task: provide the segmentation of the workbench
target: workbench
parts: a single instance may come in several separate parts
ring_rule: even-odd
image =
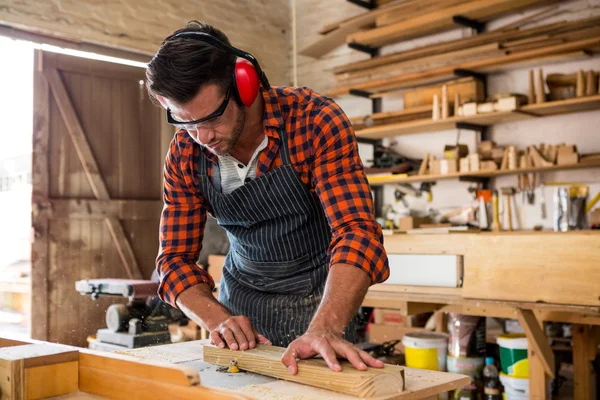
[[[251,373],[231,373],[217,372],[217,366],[202,362],[203,348],[209,341],[203,340],[135,349],[109,353],[39,342],[32,344],[0,339],[0,388],[3,398],[15,399],[28,398],[45,398],[61,394],[60,399],[87,399],[110,398],[120,399],[145,398],[212,399],[254,399],[309,400],[358,399],[356,397]],[[405,391],[398,395],[371,397],[378,400],[396,399],[401,400],[424,399],[465,385],[470,381],[467,376],[406,368],[405,373]]]
[[[362,305],[400,310],[406,315],[432,311],[437,313],[438,325],[445,326],[444,314],[450,312],[480,316],[518,319],[525,330],[529,341],[530,400],[546,400],[548,393],[547,379],[554,376],[554,358],[543,328],[543,321],[553,321],[573,324],[573,351],[575,386],[575,399],[585,400],[593,398],[591,361],[595,357],[600,339],[600,231],[579,231],[567,233],[534,232],[469,233],[420,235],[397,234],[384,237],[387,254],[438,255],[455,255],[463,257],[461,284],[453,287],[411,286],[384,284],[371,286]]]

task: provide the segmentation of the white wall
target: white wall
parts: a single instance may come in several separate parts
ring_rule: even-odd
[[[499,125],[491,128],[492,139],[500,145],[512,144],[522,149],[531,144],[564,142],[576,144],[581,153],[600,152],[600,110],[590,112],[542,118]],[[318,38],[318,30],[325,24],[364,12],[361,8],[344,0],[331,0],[324,2],[317,0],[297,1],[298,48],[301,49]],[[342,47],[317,60],[298,55],[298,83],[322,92],[335,86],[335,80],[331,71],[334,66],[368,58],[368,55]],[[402,136],[390,139],[396,143],[396,149],[404,155],[421,158],[427,151],[441,158],[444,145],[456,143],[457,130]],[[467,190],[470,184],[451,180],[438,182],[433,189],[434,200],[430,205],[443,211],[468,205],[473,201]],[[488,93],[513,92],[527,93],[528,83],[528,70],[517,70],[492,76],[488,77]],[[563,20],[580,19],[600,15],[600,0],[577,0],[561,3],[560,10],[561,14],[544,20],[542,24]],[[540,219],[540,188],[536,193],[536,205],[521,205],[521,195],[516,198],[523,228],[529,229],[538,224],[552,228],[552,188],[545,188],[545,195],[549,214],[546,220]],[[449,32],[387,46],[382,49],[383,54],[456,38],[472,34],[468,29],[457,29]],[[565,171],[543,174],[542,181],[569,181],[600,182],[600,169]],[[569,73],[582,69],[600,70],[600,57],[584,61],[542,66],[545,74],[554,72]],[[368,100],[346,96],[335,99],[349,116],[368,115],[371,106]],[[523,12],[488,23],[488,29],[494,29],[531,13],[535,13],[540,9]],[[402,109],[401,98],[384,98],[383,111]],[[469,145],[471,151],[475,150],[476,134],[468,131],[462,131],[460,141]],[[516,175],[496,179],[495,187],[516,186]],[[385,192],[385,203],[393,202],[393,185],[387,185]],[[423,209],[427,206],[423,199],[409,200],[411,207]],[[600,183],[590,185],[592,196],[600,190]],[[364,160],[372,156],[363,153],[364,146],[360,146]]]

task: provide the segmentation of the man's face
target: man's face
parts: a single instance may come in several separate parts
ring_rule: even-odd
[[[229,93],[229,100],[222,115],[197,124],[185,124],[185,122],[197,120],[212,115],[226,100],[227,94],[217,84],[210,84],[204,86],[192,100],[184,105],[179,105],[166,98],[159,96],[159,100],[164,107],[169,109],[174,120],[184,122],[180,127],[187,130],[190,136],[198,143],[213,153],[221,156],[228,154],[238,141],[244,127],[246,110],[238,105],[233,98],[233,93]]]

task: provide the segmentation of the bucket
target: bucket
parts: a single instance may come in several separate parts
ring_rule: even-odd
[[[519,378],[511,377],[501,372],[499,378],[504,388],[504,394],[503,396],[505,400],[529,400],[529,378]]]
[[[455,357],[449,354],[447,356],[447,371],[451,373],[455,373],[460,374],[467,375],[473,379],[480,379],[483,368],[484,368],[485,358],[479,357]]]
[[[500,361],[503,373],[511,377],[522,378],[528,378],[529,376],[528,351],[527,353],[528,346],[527,337],[523,334],[506,334],[498,337],[497,342],[500,348]]]
[[[446,358],[448,342],[448,337],[446,334],[430,332],[412,332],[404,335],[402,342],[405,349],[406,363],[406,367],[440,371],[446,371]]]

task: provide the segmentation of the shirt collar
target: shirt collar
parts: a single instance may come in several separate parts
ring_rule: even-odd
[[[263,121],[264,127],[277,128],[275,129],[264,129],[269,136],[279,137],[279,129],[285,129],[285,124],[283,119],[277,91],[273,88],[267,89],[261,88],[261,92],[264,102],[264,114]]]

